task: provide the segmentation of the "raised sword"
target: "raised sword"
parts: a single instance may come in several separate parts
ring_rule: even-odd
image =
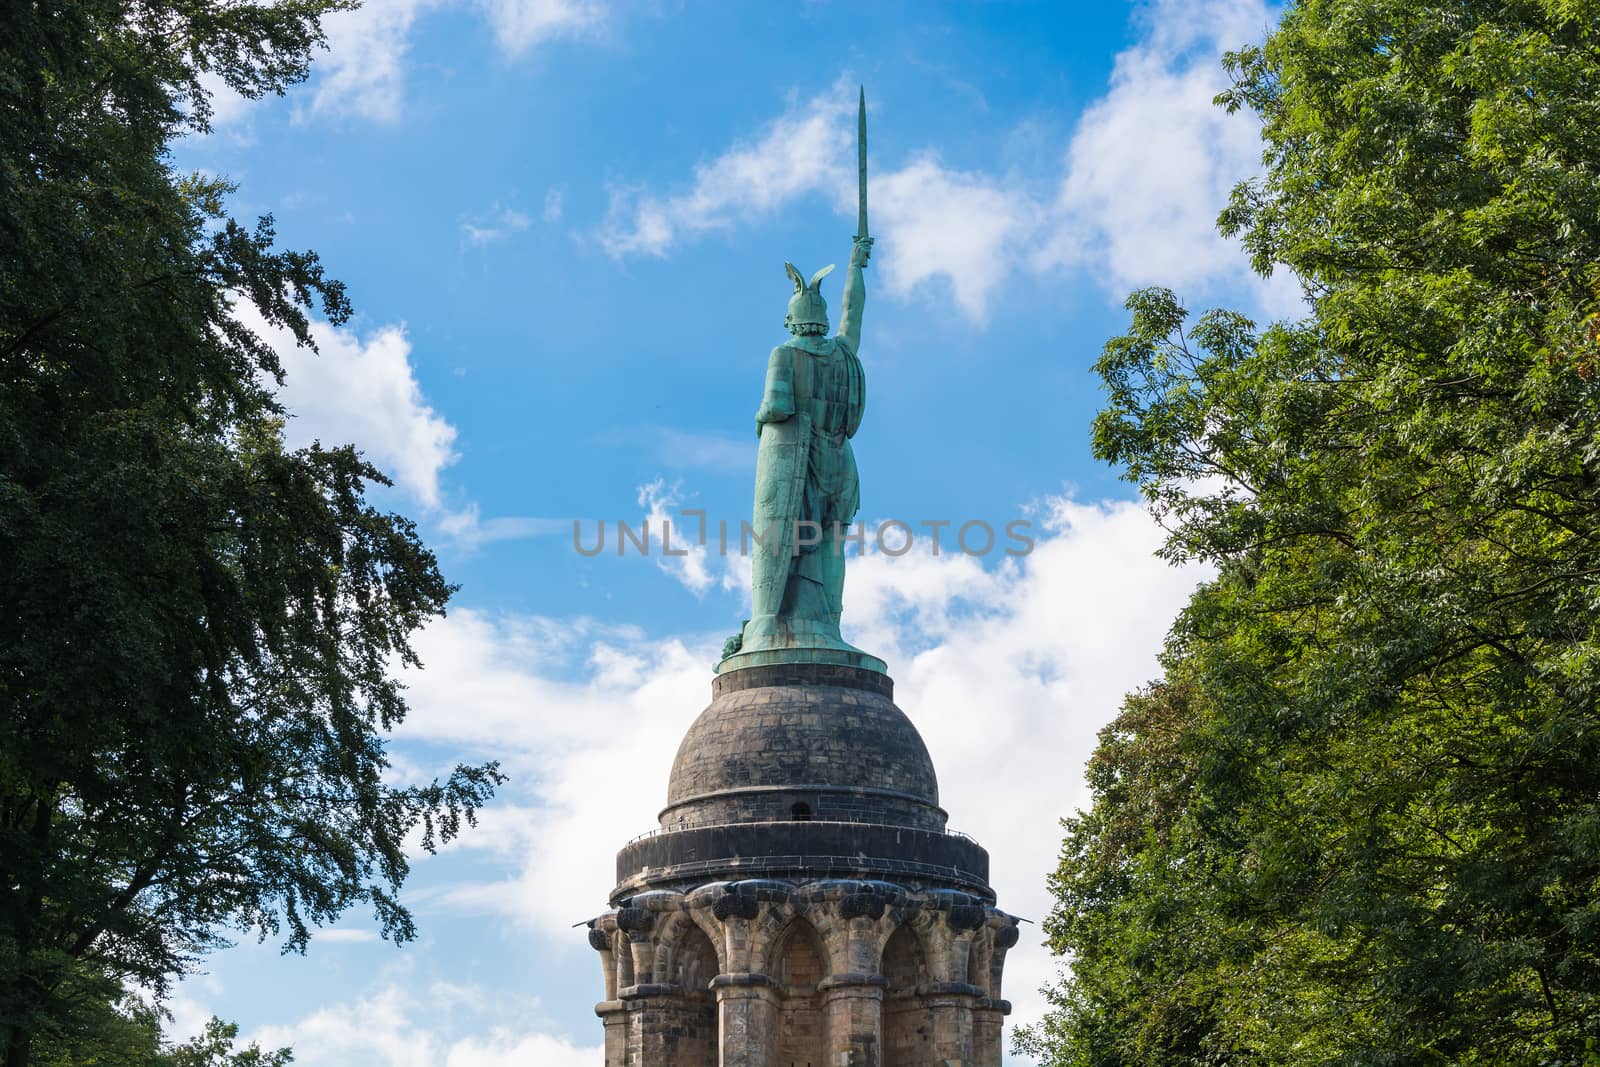
[[[868,237],[867,204],[867,147],[864,84],[860,91],[858,118],[858,179],[859,183],[858,210],[858,238]]]

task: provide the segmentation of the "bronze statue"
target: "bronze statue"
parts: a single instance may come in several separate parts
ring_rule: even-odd
[[[752,616],[724,650],[724,670],[735,655],[741,664],[784,661],[837,662],[883,669],[880,662],[843,641],[840,635],[845,539],[859,506],[858,473],[850,441],[860,425],[865,406],[865,376],[858,354],[865,294],[863,275],[874,242],[867,232],[865,107],[863,90],[858,120],[859,216],[843,292],[841,329],[831,338],[820,282],[834,269],[830,264],[807,279],[791,264],[784,264],[794,287],[784,322],[792,337],[773,349],[769,357],[764,394],[756,419],[759,443],[752,527],[757,539],[753,551]]]

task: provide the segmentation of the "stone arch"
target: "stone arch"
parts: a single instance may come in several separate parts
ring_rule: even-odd
[[[761,908],[760,914],[748,922],[749,970],[776,976],[776,967],[793,925],[802,910],[790,902],[768,903]]]
[[[687,914],[692,923],[706,935],[716,952],[718,974],[726,973],[734,969],[730,964],[728,953],[728,930],[724,923],[717,919],[709,907],[691,906]]]
[[[659,921],[654,935],[653,982],[669,984],[673,982],[685,939],[691,931],[698,931],[693,919],[685,910],[666,914]]]
[[[814,925],[806,917],[795,916],[783,929],[773,946],[767,973],[778,981],[785,991],[812,987],[829,973],[829,958],[824,940]]]
[[[882,1026],[883,1067],[909,1067],[932,1062],[934,1025],[932,1016],[917,988],[930,980],[923,940],[924,931],[909,924],[900,924],[890,935],[883,947],[881,972],[888,982],[883,1003]]]
[[[709,937],[697,926],[691,924],[674,953],[674,962],[671,980],[687,993],[703,993],[708,990],[710,981],[719,973],[718,957],[715,947]]]
[[[677,1024],[677,1059],[672,1061],[683,1065],[716,1063],[719,1034],[716,1001],[709,985],[719,972],[718,955],[711,938],[696,924],[689,922],[684,925],[683,934],[674,947],[671,971],[661,975],[659,979],[682,990],[683,1008]]]
[[[917,934],[908,926],[900,925],[889,937],[883,948],[881,972],[889,981],[888,991],[892,992],[914,991],[916,986],[927,980],[927,972],[925,955]]]
[[[829,974],[827,948],[821,935],[806,918],[797,916],[790,921],[774,944],[767,974],[778,982],[779,1004],[775,1067],[820,1067],[827,1062],[825,1024],[817,985]]]
[[[952,949],[951,931],[942,920],[939,912],[922,907],[902,925],[911,929],[921,947],[926,981],[938,981],[961,980],[950,976]]]
[[[803,912],[819,933],[828,951],[826,959],[829,973],[869,973],[876,970],[884,943],[894,927],[894,909],[889,898],[870,884],[851,880],[826,880],[807,884],[798,894]]]

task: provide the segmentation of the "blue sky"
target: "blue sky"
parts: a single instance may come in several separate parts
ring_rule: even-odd
[[[184,983],[173,1005],[179,1031],[213,1010],[262,1040],[294,1043],[299,1063],[400,1067],[599,1063],[599,963],[572,924],[603,909],[615,848],[652,825],[678,739],[708,698],[709,664],[748,603],[739,562],[701,551],[681,559],[577,555],[571,523],[669,517],[688,507],[736,522],[748,513],[755,448],[751,420],[789,293],[784,260],[807,272],[847,260],[854,223],[854,100],[858,83],[868,90],[874,235],[863,343],[870,406],[856,443],[866,520],[1033,521],[1039,548],[1023,560],[914,552],[853,561],[846,589],[846,636],[889,661],[902,705],[928,738],[952,821],[990,847],[1002,907],[1042,919],[1061,818],[1082,802],[1081,764],[1123,692],[1151,678],[1164,629],[1198,577],[1151,558],[1160,533],[1089,447],[1098,347],[1122,326],[1121,298],[1135,285],[1170,284],[1194,307],[1225,303],[1264,319],[1296,311],[1293,282],[1258,279],[1212,225],[1229,187],[1259,166],[1253,121],[1212,108],[1220,50],[1264,37],[1273,14],[1256,0],[1083,4],[639,4],[593,0],[374,0],[329,22],[332,46],[309,81],[281,100],[218,99],[215,132],[180,144],[175,162],[236,179],[235,215],[274,214],[285,246],[315,248],[349,288],[359,315],[344,328],[318,327],[321,355],[285,350],[291,440],[354,441],[397,481],[383,501],[415,518],[459,591],[450,616],[418,637],[427,669],[409,678],[415,711],[394,746],[397,776],[428,776],[458,760],[500,759],[513,777],[478,830],[438,857],[419,859],[409,890],[422,940],[396,951],[355,914],[297,958],[245,940]],[[1052,962],[1028,937],[1012,954],[1007,989],[1021,1019],[1035,1017]],[[836,311],[842,269],[823,288]]]

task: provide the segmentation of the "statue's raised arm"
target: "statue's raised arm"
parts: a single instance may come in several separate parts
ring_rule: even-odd
[[[859,353],[865,293],[863,270],[870,256],[873,239],[867,236],[859,235],[854,238],[852,252],[842,294],[842,310],[839,334],[845,341],[853,353]]]

